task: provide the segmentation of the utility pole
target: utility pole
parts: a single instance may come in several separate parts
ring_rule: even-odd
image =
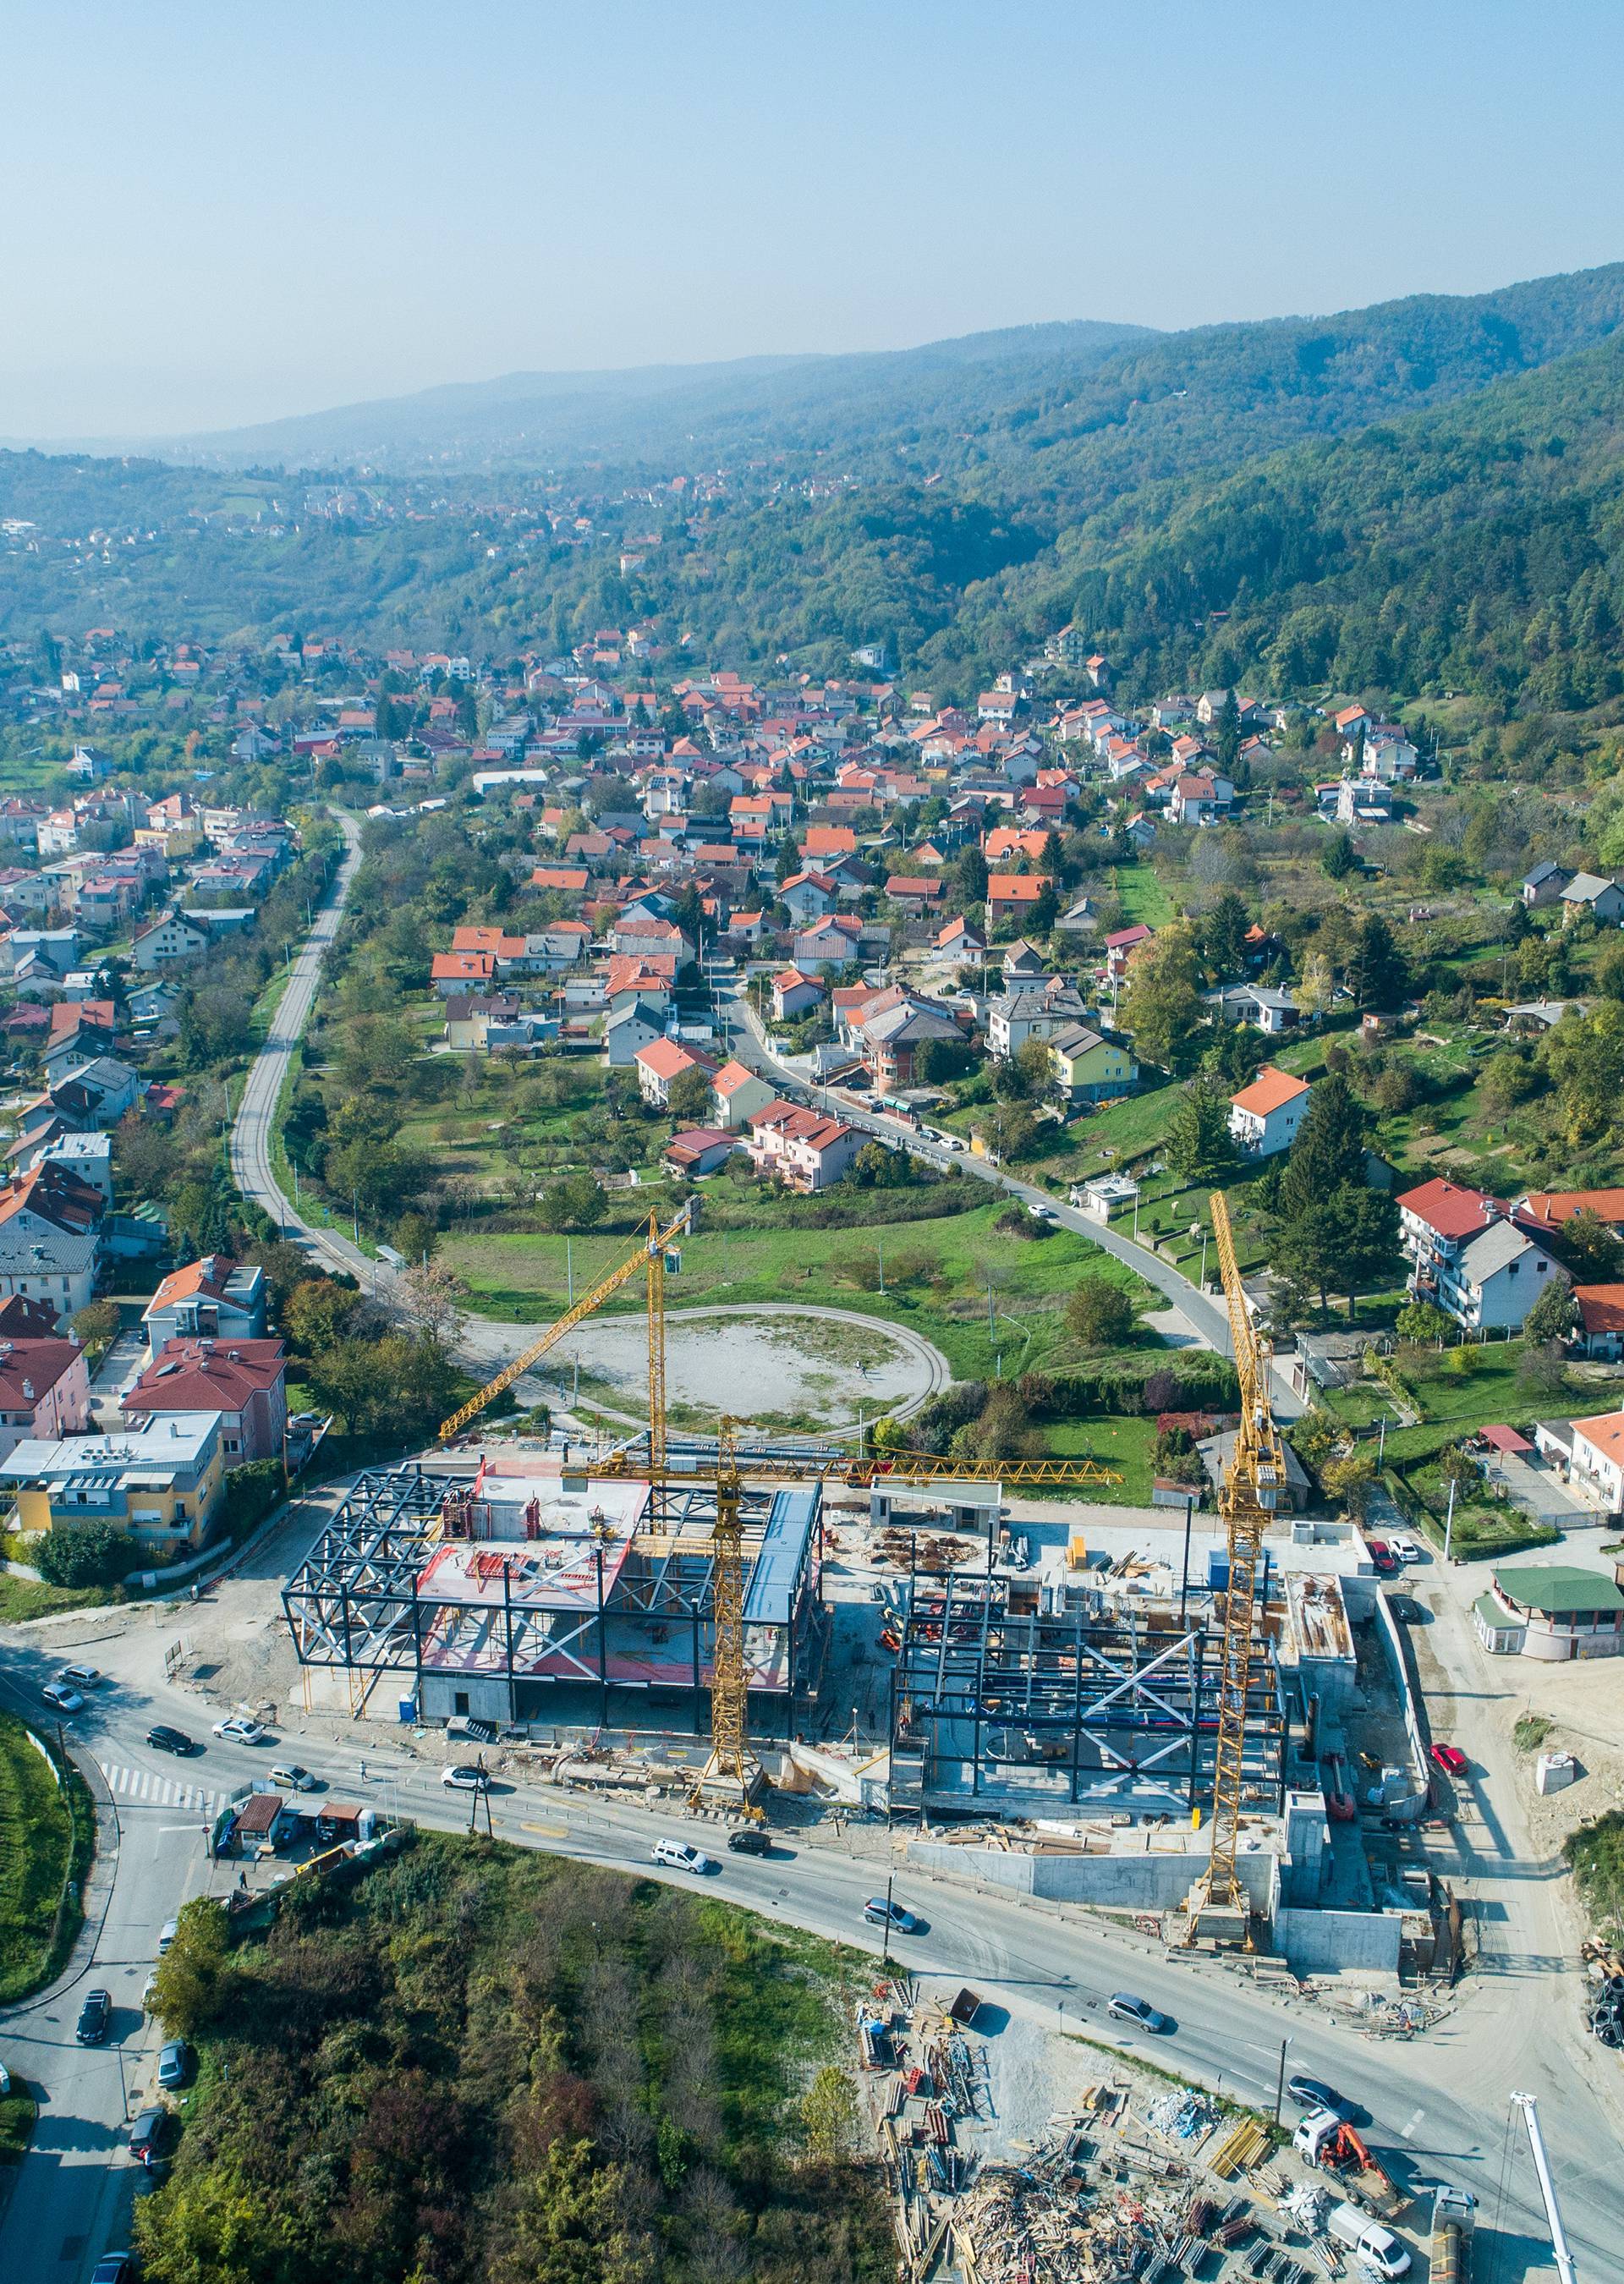
[[[1280,2056],[1274,2116],[1274,2121],[1277,2126],[1281,2124],[1287,2051],[1292,2042],[1292,2038],[1288,2035],[1282,2038],[1280,2045]]]
[[[1446,1563],[1449,1560],[1452,1533],[1452,1521],[1457,1488],[1456,1480],[1452,1476],[1450,1480],[1443,1554]]]

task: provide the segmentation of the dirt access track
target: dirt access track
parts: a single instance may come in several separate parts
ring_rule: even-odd
[[[767,1426],[790,1423],[837,1433],[883,1414],[905,1418],[949,1385],[952,1371],[943,1353],[914,1331],[858,1312],[806,1304],[764,1304],[670,1311],[667,1315],[667,1400],[677,1423],[707,1424],[721,1413]],[[629,1419],[646,1419],[648,1356],[645,1318],[641,1313],[590,1319],[558,1345],[532,1376],[568,1401],[579,1364],[582,1402]]]

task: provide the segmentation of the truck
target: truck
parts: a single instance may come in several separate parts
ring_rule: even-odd
[[[1340,2202],[1331,2208],[1326,2220],[1326,2233],[1331,2241],[1350,2252],[1361,2266],[1382,2279],[1395,2279],[1407,2273],[1411,2264],[1410,2255],[1391,2231],[1349,2202]]]
[[[1429,2275],[1432,2284],[1469,2284],[1472,2244],[1477,2200],[1469,2191],[1442,2185],[1434,2191],[1429,2254]]]
[[[1337,2174],[1346,2196],[1385,2222],[1394,2220],[1406,2210],[1410,2200],[1399,2189],[1354,2127],[1328,2109],[1321,2108],[1304,2116],[1292,2136],[1293,2146],[1307,2163]]]

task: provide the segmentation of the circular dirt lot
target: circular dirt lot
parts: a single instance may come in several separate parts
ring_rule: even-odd
[[[785,1430],[842,1428],[884,1412],[905,1416],[948,1385],[951,1373],[946,1359],[933,1345],[912,1332],[850,1311],[765,1303],[753,1308],[671,1311],[667,1318],[668,1401],[674,1426],[707,1427],[722,1412],[761,1426]],[[645,1417],[648,1364],[645,1321],[641,1315],[590,1320],[558,1346],[539,1374],[568,1398],[578,1361],[582,1403],[642,1420]]]

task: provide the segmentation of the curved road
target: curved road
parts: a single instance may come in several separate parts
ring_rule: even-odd
[[[1478,2019],[1470,1986],[1456,2014],[1413,2043],[1368,2040],[1347,2024],[1079,1912],[1025,1902],[929,1873],[895,1852],[898,1897],[926,1920],[925,1932],[893,1947],[910,1968],[967,1982],[1012,2013],[1132,2052],[1265,2108],[1272,2105],[1283,2038],[1290,2069],[1325,2077],[1371,2109],[1371,2141],[1410,2186],[1441,2178],[1472,2186],[1481,2199],[1481,2252],[1495,2248],[1495,2284],[1550,2273],[1543,2218],[1520,2130],[1507,2142],[1506,2098],[1514,2085],[1535,2091],[1581,2279],[1617,2276],[1624,2197],[1607,2120],[1529,2005],[1518,2031]],[[424,1758],[386,1738],[359,1771],[355,1750],[302,1729],[296,1715],[258,1750],[207,1738],[213,1707],[161,1678],[161,1633],[144,1625],[94,1645],[106,1677],[71,1725],[76,1755],[104,1768],[119,1801],[113,1899],[97,1944],[83,1945],[76,1981],[0,2018],[4,2059],[41,2093],[41,2124],[0,2232],[0,2272],[37,2284],[82,2284],[96,2257],[120,2240],[138,2172],[121,2152],[123,2120],[149,2097],[158,2034],[138,2010],[160,1926],[186,1897],[229,1884],[233,1873],[206,1859],[200,1812],[181,1787],[223,1799],[263,1773],[277,1748],[301,1760],[337,1792],[437,1828],[467,1827],[467,1803],[439,1782],[438,1740],[419,1739]],[[709,1889],[774,1919],[859,1946],[878,1948],[859,1914],[883,1877],[883,1858],[820,1833],[791,1831],[770,1859],[724,1857]],[[502,1838],[651,1877],[650,1843],[666,1833],[715,1844],[672,1810],[653,1811],[564,1794],[499,1767],[491,1821]],[[0,1643],[0,1698],[32,1714],[51,1664],[42,1628]],[[114,1992],[114,2038],[103,2048],[77,2048],[71,2030],[82,1988],[94,1980]],[[1175,2018],[1174,2037],[1147,2039],[1104,2016],[1104,1998],[1131,1989]],[[180,1764],[146,1747],[145,1728],[156,1719],[207,1739],[206,1752]]]

